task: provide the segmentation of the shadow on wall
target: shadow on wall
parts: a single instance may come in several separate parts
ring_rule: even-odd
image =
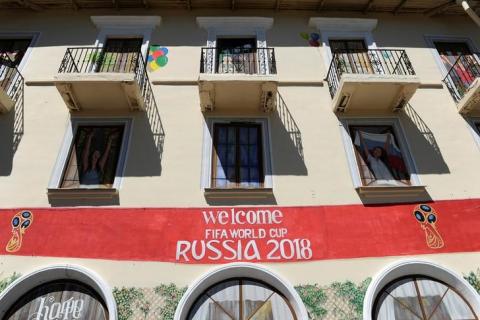
[[[8,176],[11,174],[13,163],[13,159],[24,133],[24,99],[23,90],[21,90],[18,95],[16,103],[13,110],[6,114],[0,114],[0,176]]]
[[[412,156],[416,165],[416,173],[423,174],[447,174],[451,172],[442,155],[433,133],[427,125],[410,104],[408,104],[404,109],[404,117],[402,117],[402,123],[407,133],[407,140],[411,149]]]
[[[272,175],[307,175],[308,171],[305,165],[304,160],[302,137],[301,132],[286,104],[281,95],[278,93],[277,110],[271,117],[271,130],[272,162]]]
[[[208,205],[219,206],[237,206],[246,205],[250,206],[265,205],[277,205],[277,201],[273,193],[269,195],[256,197],[243,197],[234,198],[230,197],[226,198],[217,198],[213,197],[205,196],[205,199]]]
[[[100,206],[111,206],[120,205],[119,195],[117,194],[110,197],[100,198],[93,198],[89,197],[72,199],[62,198],[55,198],[49,197],[49,202],[52,207],[65,207],[88,206],[93,206],[91,207]]]
[[[124,176],[160,176],[162,171],[161,160],[162,160],[165,136],[165,133],[161,119],[155,99],[151,90],[146,97],[146,109],[144,113],[141,117],[135,119],[135,124],[128,152],[128,157]]]

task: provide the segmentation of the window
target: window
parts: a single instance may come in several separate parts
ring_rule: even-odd
[[[143,39],[141,38],[129,38],[125,39],[119,38],[108,38],[103,48],[101,63],[96,65],[96,72],[134,72],[138,66],[138,63],[143,62],[141,55],[141,50]]]
[[[434,44],[441,58],[443,64],[447,72],[449,71],[461,55],[471,55],[470,48],[466,42],[439,42],[437,40]]]
[[[186,319],[193,320],[208,320],[212,319],[221,320],[264,320],[268,319],[283,320],[296,320],[290,304],[284,296],[271,286],[255,280],[249,279],[231,279],[214,285],[205,291],[195,302]]]
[[[441,320],[445,319],[458,320],[474,320],[478,319],[472,308],[463,296],[454,288],[444,283],[434,279],[422,276],[406,276],[408,277],[398,279],[386,286],[378,296],[373,310],[373,319],[377,320]]]
[[[31,39],[0,39],[0,53],[5,53],[8,58],[9,67],[17,67],[19,66],[31,43]]]
[[[79,282],[67,280],[61,280],[43,284],[30,290],[12,306],[3,319],[7,320],[22,319],[59,319],[102,320],[108,319],[109,314],[101,297],[90,287]]]
[[[117,168],[119,155],[122,143],[124,129],[124,125],[97,126],[85,125],[80,125],[77,129],[70,151],[67,164],[64,171],[61,184],[61,188],[88,188],[95,187],[112,188]]]
[[[338,60],[339,67],[343,72],[350,73],[374,73],[368,53],[368,49],[366,45],[364,40],[329,40],[330,47],[333,55],[335,53]]]
[[[263,157],[262,136],[262,129],[261,124],[253,123],[215,123],[213,126],[213,144],[211,184],[212,188],[261,188],[264,184]]]
[[[233,38],[229,39],[225,38],[217,39],[217,56],[216,73],[236,73],[257,74],[257,60],[256,56],[257,52],[256,45],[256,38]]]
[[[353,147],[351,152],[346,152],[349,156],[351,165],[356,167],[354,177],[358,177],[359,182],[357,186],[412,186],[410,169],[411,165],[408,153],[396,129],[395,122],[378,120],[376,121],[365,121],[350,120],[346,123],[348,143]]]
[[[117,189],[119,188],[128,146],[128,140],[130,129],[130,121],[121,119],[91,120],[77,118],[72,120],[71,128],[68,129],[49,185],[49,189],[52,193],[59,189],[67,190],[84,189]]]

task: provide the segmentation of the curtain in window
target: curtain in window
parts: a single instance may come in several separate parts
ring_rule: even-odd
[[[479,319],[474,314],[471,308],[462,297],[451,288],[442,283],[434,280],[423,278],[408,278],[396,282],[384,290],[377,302],[376,320],[468,320]]]
[[[97,68],[98,72],[122,72],[129,73],[135,71],[138,63],[143,63],[143,59],[140,53],[143,39],[139,38],[135,38],[133,39],[108,39],[105,44],[98,63]]]
[[[338,67],[342,72],[349,73],[373,73],[373,69],[371,63],[368,53],[368,50],[363,40],[330,40],[329,42],[332,54],[336,54]]]
[[[363,185],[388,185],[401,186],[410,184],[410,177],[404,160],[403,153],[398,144],[392,126],[350,126],[350,132],[354,146],[359,170]]]
[[[447,72],[454,72],[449,75],[455,79],[454,84],[460,82],[466,89],[472,84],[476,77],[480,76],[480,67],[479,62],[470,50],[468,44],[463,42],[435,42],[435,45]],[[459,92],[463,94],[463,88],[456,88]]]
[[[263,171],[261,138],[260,125],[252,124],[218,124],[214,126],[214,157],[212,177],[212,186],[220,188],[233,188],[237,187],[244,188],[256,188],[261,187],[263,180]]]
[[[206,291],[196,302],[189,315],[189,320],[245,320],[249,319],[254,320],[296,320],[285,298],[272,288],[264,284],[251,280],[232,280],[221,283]]]

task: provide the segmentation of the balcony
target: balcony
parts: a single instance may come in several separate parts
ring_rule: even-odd
[[[151,92],[151,88],[146,70],[146,63],[140,51],[123,48],[114,48],[85,47],[81,48],[68,48],[60,66],[58,73],[55,77],[55,84],[67,106],[72,111],[86,111],[90,112],[101,111],[105,112],[145,110]]]
[[[444,80],[443,80],[451,94],[457,104],[457,109],[461,114],[474,113],[479,113],[480,109],[480,83],[478,79],[480,76],[480,62],[478,54],[469,55],[461,55],[451,67]]]
[[[22,76],[18,70],[15,64],[9,57],[7,53],[0,53],[0,113],[6,113],[13,109],[17,102],[17,101],[22,100],[24,89],[24,80]]]
[[[275,53],[273,48],[245,48],[228,50],[216,48],[202,48],[200,65],[199,90],[201,108],[202,112],[215,110],[226,111],[242,110],[242,112],[249,111],[258,111],[269,112],[275,109],[277,92],[277,86]]]
[[[381,113],[397,111],[403,108],[408,102],[416,91],[420,84],[419,78],[415,76],[415,73],[405,50],[376,49],[365,51],[351,51],[334,54],[327,76],[328,85],[333,102],[333,112],[364,113]]]

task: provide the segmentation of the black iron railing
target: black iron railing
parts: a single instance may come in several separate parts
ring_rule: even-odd
[[[24,85],[24,78],[20,73],[16,65],[6,52],[0,52],[0,88],[15,102],[23,95]]]
[[[467,55],[462,55],[457,59],[448,72],[447,75],[443,80],[450,92],[455,101],[459,102],[469,90],[477,77],[480,77],[480,71],[479,54],[469,54]]]
[[[151,104],[156,104],[151,86],[146,69],[146,61],[140,51],[136,48],[114,48],[110,47],[106,48],[96,47],[80,47],[78,48],[68,48],[60,65],[58,73],[133,73],[138,84],[139,84],[146,108]]]
[[[268,74],[277,74],[274,48],[213,48],[202,48],[201,54],[200,69],[200,73],[224,73],[259,74],[265,75]]]
[[[363,50],[334,53],[327,75],[327,79],[331,96],[333,98],[338,88],[343,73],[353,74],[405,75],[415,75],[412,65],[405,51],[406,50],[375,49],[367,51]]]

